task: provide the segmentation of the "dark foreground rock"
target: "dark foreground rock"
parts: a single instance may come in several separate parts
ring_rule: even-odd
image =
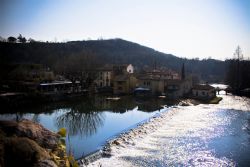
[[[0,121],[0,167],[18,166],[33,167],[31,166],[46,167],[67,166],[67,158],[65,149],[60,142],[60,135],[59,135],[48,130],[39,124],[28,120],[23,120],[19,122],[11,121]]]
[[[52,149],[57,147],[59,141],[60,135],[59,135],[48,130],[41,125],[26,119],[19,122],[11,121],[0,121],[0,126],[7,136],[12,136],[14,135],[18,137],[27,137],[35,141],[42,147]]]
[[[24,165],[25,166],[31,166],[36,163],[37,163],[41,160],[49,159],[50,156],[48,152],[37,144],[36,142],[28,138],[24,137],[15,137],[11,138],[6,138],[4,142],[4,158],[5,166],[17,166],[20,164]]]

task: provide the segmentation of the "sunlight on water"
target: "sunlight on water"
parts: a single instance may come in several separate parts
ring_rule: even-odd
[[[94,166],[99,163],[103,166],[108,166],[112,165],[121,166],[188,166],[245,166],[249,165],[250,159],[246,156],[250,155],[250,138],[248,129],[250,126],[250,109],[250,100],[243,97],[226,96],[222,95],[224,99],[219,105],[203,105],[184,107],[179,107],[170,111],[174,113],[173,115],[163,117],[161,126],[159,129],[143,138],[134,139],[134,145],[129,145],[125,148],[117,146],[112,146],[112,152],[114,156],[109,159],[102,159],[89,166]]]
[[[211,164],[224,165],[228,165],[231,163],[230,159],[224,158],[216,158],[214,155],[214,151],[208,149],[208,144],[209,140],[213,138],[220,137],[224,132],[223,126],[227,125],[231,122],[231,118],[227,118],[225,119],[214,117],[216,111],[211,109],[205,109],[202,106],[198,107],[189,107],[187,111],[187,109],[179,109],[183,111],[177,114],[173,118],[165,127],[163,131],[156,132],[157,139],[165,144],[157,146],[155,149],[161,150],[162,153],[154,157],[154,159],[164,159],[164,164],[171,165],[181,164],[186,165],[202,166]]]

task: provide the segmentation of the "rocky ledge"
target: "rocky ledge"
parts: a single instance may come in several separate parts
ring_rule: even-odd
[[[58,134],[50,131],[45,128],[39,124],[35,122],[26,119],[17,122],[15,121],[0,121],[0,167],[17,166],[23,166],[30,167],[34,166],[39,167],[45,167],[68,166],[66,152],[61,140],[61,136]]]

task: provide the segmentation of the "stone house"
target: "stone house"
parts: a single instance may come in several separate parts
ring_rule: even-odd
[[[134,68],[130,63],[129,65],[125,64],[118,65],[112,64],[113,65],[108,64],[101,68],[98,68],[97,71],[97,76],[95,80],[95,85],[98,93],[99,92],[112,92],[116,94],[125,93],[129,93],[131,88],[131,85],[135,84],[134,81],[135,78],[134,78],[132,74],[134,73]],[[127,81],[124,79],[131,79],[131,81]]]
[[[164,80],[160,77],[155,76],[151,75],[140,75],[142,76],[138,76],[137,88],[138,87],[149,89],[152,94],[162,94],[164,91]]]
[[[185,79],[177,79],[169,80],[165,80],[164,85],[165,89],[164,89],[167,96],[167,97],[172,98],[177,98],[185,96],[191,93],[192,83],[192,79],[193,78],[189,77]]]
[[[115,94],[128,94],[132,93],[136,86],[137,81],[136,77],[132,74],[120,74],[122,75],[118,75],[114,77],[114,81],[113,92]]]
[[[112,66],[107,65],[105,66],[97,69],[97,76],[95,80],[96,86],[97,88],[108,87],[112,87],[113,71],[113,70]]]
[[[157,95],[161,95],[168,94],[172,96],[177,97],[183,96],[184,92],[185,91],[190,91],[190,85],[189,87],[187,83],[190,83],[185,80],[182,80],[178,73],[175,72],[171,70],[166,70],[159,69],[161,70],[155,70],[147,71],[142,74],[138,76],[138,87],[150,89],[152,94]],[[185,87],[187,90],[184,90]]]
[[[195,85],[192,90],[192,94],[194,98],[205,100],[208,100],[214,98],[216,95],[216,91],[214,87],[207,84],[198,84],[200,85]]]

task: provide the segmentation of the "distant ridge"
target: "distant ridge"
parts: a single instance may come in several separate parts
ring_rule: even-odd
[[[99,40],[77,41],[71,41],[64,43],[46,43],[42,42],[24,43],[10,43],[0,42],[0,61],[3,69],[6,64],[17,63],[33,63],[42,64],[51,68],[52,70],[64,57],[79,57],[89,55],[88,58],[94,61],[100,66],[104,64],[126,64],[131,63],[139,70],[145,67],[154,68],[165,67],[180,72],[182,64],[185,63],[185,68],[187,73],[194,74],[200,76],[203,80],[211,82],[223,81],[225,76],[225,63],[226,62],[212,59],[201,60],[180,58],[170,54],[166,54],[145,46],[132,42],[117,38],[115,39]],[[87,64],[89,62],[86,58],[81,61],[86,61]]]

